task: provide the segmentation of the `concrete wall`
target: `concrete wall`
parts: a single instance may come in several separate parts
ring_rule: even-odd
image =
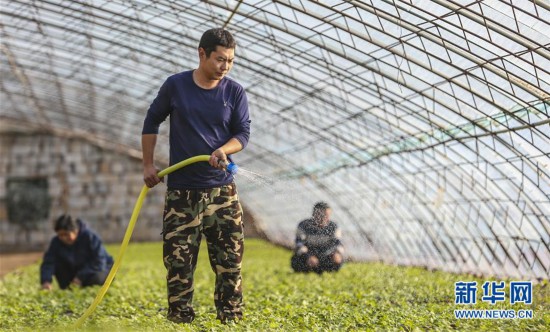
[[[137,198],[143,185],[141,160],[119,152],[106,150],[80,138],[61,137],[46,133],[2,132],[0,136],[0,250],[4,251],[41,250],[45,248],[54,234],[53,222],[60,214],[67,213],[85,220],[106,242],[120,243],[123,237]],[[11,179],[46,179],[50,201],[50,207],[46,217],[41,218],[33,229],[26,231],[23,227],[8,220],[8,192],[7,183]],[[165,186],[161,186],[149,191],[143,206],[132,237],[134,241],[145,240],[152,241],[161,240],[162,214]]]

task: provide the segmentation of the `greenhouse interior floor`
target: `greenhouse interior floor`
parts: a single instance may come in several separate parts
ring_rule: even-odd
[[[20,267],[28,265],[37,262],[42,256],[42,252],[31,252],[27,253],[12,253],[0,254],[0,278],[1,278],[8,273],[13,271]]]

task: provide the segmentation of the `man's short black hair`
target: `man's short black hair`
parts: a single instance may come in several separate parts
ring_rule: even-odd
[[[330,207],[328,203],[322,201],[320,202],[315,203],[314,208],[313,206],[313,211],[324,211],[328,209],[330,209]]]
[[[205,50],[206,57],[209,57],[212,51],[215,51],[217,46],[221,46],[230,49],[236,49],[236,42],[230,32],[221,28],[214,28],[204,32],[200,40],[198,47]]]
[[[54,229],[56,232],[61,230],[68,231],[74,231],[79,229],[79,225],[78,224],[77,219],[72,218],[70,215],[66,214],[59,216],[55,223]]]

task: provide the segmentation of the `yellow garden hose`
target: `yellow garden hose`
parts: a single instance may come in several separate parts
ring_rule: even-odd
[[[103,298],[111,284],[118,270],[130,239],[145,197],[149,189],[146,185],[144,185],[135,204],[128,226],[121,245],[117,256],[106,280],[92,303],[88,308],[76,322],[74,327],[78,328],[83,324],[84,320],[94,312],[97,306]],[[163,177],[181,168],[196,162],[205,161],[209,161],[211,155],[199,155],[194,157],[186,159],[163,170],[158,173],[159,178]]]

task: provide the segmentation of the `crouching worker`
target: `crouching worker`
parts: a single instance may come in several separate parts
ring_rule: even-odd
[[[75,219],[68,215],[62,215],[56,220],[54,229],[58,236],[53,237],[47,250],[44,255],[43,261],[40,268],[40,276],[42,289],[52,290],[52,278],[54,275],[60,288],[65,289],[71,286],[81,286],[102,285],[105,281],[113,264],[113,259],[106,251],[99,236],[87,228],[86,224],[79,219]]]
[[[291,260],[291,267],[296,272],[314,272],[318,273],[334,271],[338,271],[341,267],[343,263],[343,246],[340,240],[341,234],[336,223],[330,220],[331,209],[327,203],[323,202],[319,202],[314,205],[312,217],[299,223],[296,236],[294,254]]]

